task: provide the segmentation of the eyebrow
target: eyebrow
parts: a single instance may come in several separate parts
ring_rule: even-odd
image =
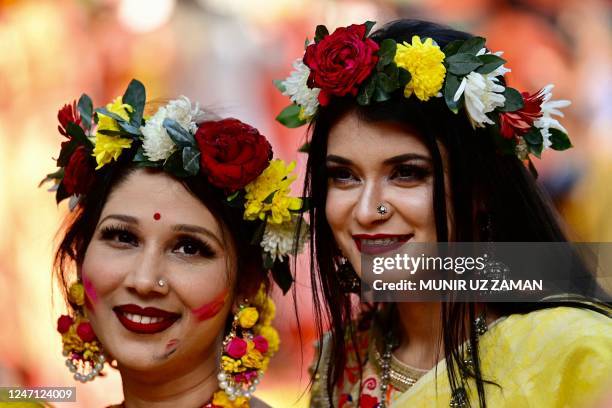
[[[386,159],[383,163],[384,165],[396,164],[404,162],[411,160],[421,160],[431,162],[431,158],[425,155],[420,154],[416,153],[406,153]],[[349,165],[353,164],[351,160],[337,155],[330,154],[326,157],[327,162],[331,162],[345,165]]]
[[[214,233],[206,228],[200,226],[188,224],[177,224],[172,226],[172,230],[176,232],[198,233],[206,236],[216,241],[218,245],[222,248],[224,248],[224,245]],[[114,219],[122,221],[128,223],[128,224],[139,225],[139,222],[137,218],[132,216],[120,214],[110,214],[105,217],[100,221],[99,225],[101,225],[105,220],[110,219]]]

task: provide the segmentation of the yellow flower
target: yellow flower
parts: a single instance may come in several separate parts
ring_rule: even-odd
[[[267,371],[267,370],[269,363],[270,360],[269,357],[264,357],[263,362],[262,360],[262,365],[261,370],[263,371]]]
[[[252,348],[241,358],[242,364],[246,367],[254,369],[262,369],[263,356],[259,350]]]
[[[97,164],[96,171],[112,160],[117,160],[124,148],[130,148],[132,141],[131,139],[124,138],[117,136],[109,136],[98,133],[97,132],[95,140],[95,146],[93,151],[93,155],[96,159]]]
[[[425,101],[439,93],[443,85],[446,69],[442,62],[445,56],[438,46],[433,43],[431,38],[427,38],[422,44],[420,37],[416,35],[412,37],[412,45],[406,42],[397,45],[397,49],[394,60],[398,67],[403,68],[410,72],[412,78],[405,87],[404,92],[405,97],[410,97],[413,91],[418,99]]]
[[[268,355],[272,355],[274,353],[278,351],[280,341],[278,333],[272,326],[264,326],[260,328],[260,333],[268,342]]]
[[[225,355],[221,357],[221,366],[223,370],[229,372],[234,373],[238,373],[246,370],[246,367],[243,367],[241,361],[239,360],[235,360],[232,358]]]
[[[74,304],[81,306],[84,304],[84,289],[82,284],[78,282],[75,282],[70,286],[68,296],[69,294],[69,300]]]
[[[131,105],[122,103],[122,97],[118,96],[114,101],[106,105],[106,109],[112,113],[116,114],[127,121],[129,120],[129,116],[128,112],[132,112],[133,108]],[[98,113],[98,132],[101,130],[112,130],[116,131],[120,130],[117,123],[115,119],[100,113]]]
[[[238,320],[241,327],[247,329],[253,327],[259,318],[259,314],[256,308],[252,307],[248,307],[241,310],[238,315]]]
[[[243,397],[238,397],[232,402],[227,395],[223,390],[218,390],[220,391],[215,392],[213,396],[213,402],[212,400],[213,405],[223,408],[249,408],[249,403],[247,398]]]
[[[291,215],[290,210],[299,210],[302,205],[301,199],[289,196],[291,183],[296,179],[296,176],[289,176],[295,167],[295,162],[291,162],[287,167],[283,160],[277,159],[271,161],[269,166],[252,182],[245,186],[246,196],[244,218],[247,220],[265,219],[268,215],[268,222],[276,224],[280,224],[291,219]],[[274,194],[271,200],[268,198],[273,192]]]
[[[269,296],[266,300],[265,306],[260,307],[260,324],[263,326],[269,326],[274,318],[276,311],[276,307],[274,302]]]

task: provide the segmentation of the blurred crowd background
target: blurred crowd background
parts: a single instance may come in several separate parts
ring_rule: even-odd
[[[53,158],[58,152],[61,136],[57,131],[57,110],[86,91],[99,107],[122,93],[131,78],[139,78],[147,86],[148,98],[172,98],[183,94],[224,116],[235,116],[254,125],[272,141],[277,156],[303,164],[305,158],[295,151],[305,140],[305,129],[287,130],[273,120],[288,101],[273,88],[272,80],[287,77],[293,59],[302,54],[305,37],[313,38],[315,25],[323,23],[330,28],[371,20],[381,23],[402,17],[429,19],[483,35],[492,50],[502,50],[512,72],[506,76],[513,87],[533,92],[550,83],[556,84],[555,99],[572,99],[564,123],[576,148],[562,154],[547,154],[536,163],[543,183],[568,223],[575,241],[612,241],[612,139],[612,8],[606,0],[157,0],[0,0],[0,386],[75,386],[61,354],[60,336],[55,332],[55,320],[63,310],[58,290],[52,300],[51,263],[55,235],[67,205],[55,206],[54,195],[37,186],[44,175],[54,170]],[[257,394],[274,407],[307,406],[307,397],[299,398],[308,385],[307,367],[312,356],[313,328],[305,259],[298,274],[298,297],[301,334],[298,330],[291,299],[277,295],[282,346]],[[108,368],[108,377],[77,387],[78,402],[59,406],[96,407],[123,401],[119,375]]]

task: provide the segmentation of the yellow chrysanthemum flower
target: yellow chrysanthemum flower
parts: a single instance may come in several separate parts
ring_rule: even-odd
[[[438,46],[434,44],[431,38],[427,38],[422,44],[420,37],[416,35],[412,37],[412,45],[406,42],[397,45],[397,50],[394,59],[397,66],[410,72],[412,78],[405,87],[404,92],[405,97],[409,97],[414,93],[419,100],[426,101],[439,93],[443,85],[446,69],[443,63],[445,56]]]
[[[263,356],[259,350],[253,348],[246,353],[241,359],[243,366],[253,369],[261,369],[263,361]]]
[[[111,112],[116,114],[127,121],[129,120],[129,116],[128,112],[133,112],[133,108],[130,104],[125,104],[122,102],[122,98],[123,97],[119,96],[110,103],[106,105],[106,109]],[[120,130],[116,121],[116,120],[108,116],[98,113],[98,131],[103,130]]]
[[[259,314],[256,308],[252,307],[248,307],[241,310],[238,315],[238,321],[241,327],[247,329],[253,327],[259,318]]]
[[[248,220],[264,219],[268,216],[267,222],[275,224],[280,224],[291,219],[291,214],[290,210],[299,210],[302,205],[302,199],[289,196],[291,183],[296,179],[296,176],[289,176],[295,167],[295,162],[291,162],[287,167],[283,160],[276,159],[271,161],[269,166],[252,182],[245,187],[246,195],[244,218]],[[275,193],[270,203],[263,202],[273,193]]]
[[[70,286],[68,295],[70,301],[75,304],[81,306],[84,304],[84,289],[82,284],[77,282],[75,282]]]
[[[214,406],[225,408],[249,408],[249,402],[247,398],[243,397],[238,397],[233,401],[230,400],[228,396],[222,389],[214,393],[212,402]]]
[[[274,327],[270,326],[264,326],[260,328],[260,333],[268,342],[268,354],[270,355],[278,351],[279,347],[280,341],[278,333]]]
[[[131,139],[124,138],[117,136],[109,136],[97,133],[95,139],[95,146],[93,151],[93,155],[96,159],[97,164],[96,171],[112,160],[117,160],[124,148],[130,148],[132,141]]]

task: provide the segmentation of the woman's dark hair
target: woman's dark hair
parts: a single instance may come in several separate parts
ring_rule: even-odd
[[[111,193],[128,178],[128,176],[138,169],[132,161],[136,152],[135,145],[128,151],[124,151],[117,161],[96,172],[96,179],[90,193],[83,197],[77,207],[67,216],[59,233],[59,242],[54,259],[54,270],[65,300],[70,283],[75,280],[75,266],[81,265],[103,209]],[[254,294],[262,283],[269,286],[259,247],[251,244],[250,240],[255,232],[252,223],[243,222],[243,207],[227,205],[225,192],[213,186],[203,177],[191,177],[177,180],[191,193],[205,205],[220,225],[224,240],[233,250],[235,261],[231,265],[237,272],[235,294],[247,295]],[[164,170],[158,169],[146,169],[146,171],[159,172]]]
[[[434,170],[433,205],[438,241],[476,242],[481,241],[512,242],[566,242],[567,238],[552,206],[525,165],[516,156],[498,154],[495,140],[486,129],[473,129],[465,113],[453,114],[446,105],[443,98],[433,98],[427,102],[417,101],[414,97],[406,99],[400,89],[387,101],[364,106],[357,105],[354,97],[336,98],[325,107],[321,106],[313,122],[303,195],[311,198],[311,206],[309,210],[311,234],[311,277],[317,330],[321,339],[325,322],[329,323],[331,335],[331,361],[327,369],[327,394],[333,406],[333,386],[341,377],[349,349],[345,343],[346,329],[350,330],[349,341],[355,342],[355,333],[350,322],[353,317],[351,296],[338,296],[342,292],[336,273],[336,261],[339,250],[325,215],[327,188],[326,160],[328,135],[332,127],[346,114],[354,114],[361,120],[368,122],[389,122],[399,124],[413,130],[424,142],[431,154]],[[443,302],[441,314],[442,338],[451,390],[468,386],[466,378],[475,378],[480,407],[486,406],[483,376],[480,369],[474,322],[476,315],[476,303]],[[469,39],[473,35],[429,22],[413,20],[399,20],[388,24],[370,35],[377,42],[390,38],[399,43],[410,40],[415,35],[432,39],[442,48],[452,41]],[[554,303],[491,303],[486,307],[501,315],[524,313],[558,305]],[[458,347],[467,339],[470,343],[473,368],[465,363]],[[449,185],[444,184],[444,164],[439,144],[443,146],[447,154]],[[452,237],[447,224],[447,214],[451,215]],[[581,303],[565,302],[576,307],[588,307]],[[450,208],[447,208],[446,190],[450,197]]]

